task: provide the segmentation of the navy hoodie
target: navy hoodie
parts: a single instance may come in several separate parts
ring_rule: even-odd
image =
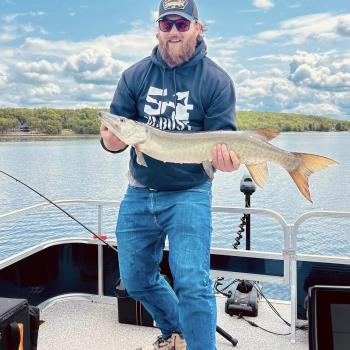
[[[124,71],[118,84],[110,109],[111,113],[133,119],[163,130],[188,132],[222,130],[236,130],[235,119],[235,95],[233,83],[227,73],[206,56],[206,44],[202,41],[197,45],[194,55],[189,61],[173,68],[169,67],[162,58],[157,47],[153,49],[151,56],[144,59]],[[201,164],[185,164],[165,163],[144,155],[147,167],[142,166],[137,163],[135,150],[131,147],[129,169],[132,177],[139,183],[149,188],[157,190],[182,190],[191,188],[207,181],[208,177]]]

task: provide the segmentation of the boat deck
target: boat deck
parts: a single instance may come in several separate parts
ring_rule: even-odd
[[[38,350],[76,350],[80,349],[89,350],[148,350],[160,332],[157,328],[120,324],[118,318],[117,300],[113,298],[104,298],[96,302],[99,297],[92,297],[85,300],[79,299],[62,299],[48,306],[42,310],[41,319],[45,321],[40,327]],[[283,349],[304,350],[308,349],[308,331],[297,330],[296,337],[296,343],[292,344],[289,335],[285,336],[275,335],[252,326],[245,321],[234,316],[232,317],[225,313],[225,298],[217,295],[218,315],[218,325],[239,341],[236,348],[248,350],[253,349],[265,350]],[[290,329],[275,315],[266,302],[260,301],[257,317],[246,317],[265,329],[279,333],[289,333]],[[280,302],[274,301],[273,304],[278,311],[286,320],[290,322],[290,304],[286,302]],[[217,350],[233,349],[232,344],[217,333]]]

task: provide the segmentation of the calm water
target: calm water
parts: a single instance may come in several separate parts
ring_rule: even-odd
[[[121,200],[127,184],[126,175],[128,163],[128,153],[117,155],[109,154],[101,149],[98,137],[85,139],[0,141],[0,169],[17,177],[53,200],[62,199],[80,199]],[[289,223],[293,223],[303,212],[315,210],[327,210],[350,211],[350,133],[283,133],[272,143],[286,150],[321,154],[337,160],[340,164],[312,176],[310,183],[310,188],[314,203],[310,203],[301,196],[288,173],[272,164],[269,165],[269,179],[264,189],[257,189],[251,199],[252,206],[272,209],[280,213]],[[48,239],[72,236],[91,236],[56,208],[52,207],[12,221],[0,222],[0,260],[8,256]],[[314,254],[350,256],[350,220],[328,219],[314,219],[303,225],[298,241],[298,251]],[[18,183],[0,174],[0,215],[17,209],[44,202],[42,198]],[[251,250],[281,251],[283,234],[281,229],[274,219],[266,217],[252,217],[252,229]],[[248,171],[242,166],[239,171],[234,173],[217,173],[214,183],[213,205],[244,206],[244,196],[239,190],[241,176]],[[240,222],[240,215],[221,215],[214,216],[213,246],[231,248]],[[96,209],[72,207],[64,207],[92,229],[97,230]],[[116,209],[105,209],[104,224],[104,232],[114,237]],[[244,239],[241,246],[245,247]]]

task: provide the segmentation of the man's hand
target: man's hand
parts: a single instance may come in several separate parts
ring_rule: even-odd
[[[231,172],[239,169],[240,165],[240,161],[236,154],[232,150],[228,150],[226,145],[224,144],[218,144],[213,147],[212,154],[212,165],[217,169],[224,172]]]
[[[101,124],[100,130],[100,134],[103,140],[105,147],[109,150],[114,152],[117,151],[124,149],[127,145],[118,138],[103,124]]]

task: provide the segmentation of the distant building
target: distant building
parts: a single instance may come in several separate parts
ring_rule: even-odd
[[[31,127],[29,126],[25,123],[20,126],[20,131],[23,132],[29,132],[31,131]]]

